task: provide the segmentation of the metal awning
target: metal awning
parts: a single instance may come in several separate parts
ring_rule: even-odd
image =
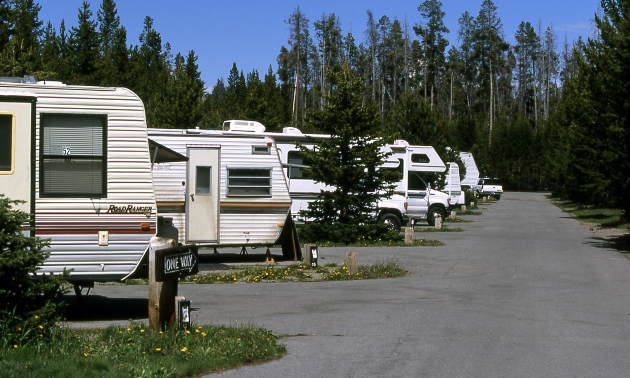
[[[149,143],[149,147],[151,158],[152,164],[158,163],[162,163],[179,162],[188,161],[188,157],[185,156],[151,139],[148,139]]]

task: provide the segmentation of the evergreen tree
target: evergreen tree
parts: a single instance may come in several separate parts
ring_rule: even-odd
[[[161,127],[157,120],[160,118],[159,113],[165,97],[167,85],[171,69],[170,45],[168,43],[163,46],[161,36],[153,27],[153,19],[149,17],[145,17],[144,22],[144,26],[139,38],[140,46],[135,46],[131,52],[130,57],[130,65],[129,86],[144,102],[147,115],[147,123],[152,127]]]
[[[61,282],[53,277],[42,275],[38,266],[42,265],[49,255],[46,251],[48,241],[35,237],[28,237],[23,234],[22,226],[29,223],[29,215],[14,208],[18,201],[14,201],[0,194],[0,320],[4,323],[2,329],[8,332],[8,335],[2,335],[3,340],[9,340],[13,343],[26,342],[46,332],[40,329],[48,329],[59,316],[55,300],[60,293]],[[33,279],[32,275],[38,275],[40,279]]]
[[[387,226],[375,223],[376,205],[378,199],[392,194],[392,183],[395,179],[391,171],[378,169],[382,164],[386,155],[379,150],[386,142],[378,137],[379,117],[376,107],[371,103],[366,103],[362,95],[365,89],[363,79],[357,76],[345,66],[340,72],[330,72],[328,79],[336,89],[326,96],[328,106],[312,115],[316,127],[323,132],[332,136],[329,140],[318,140],[318,144],[313,151],[301,145],[301,151],[310,165],[308,172],[316,182],[321,182],[335,189],[328,191],[321,191],[317,200],[309,204],[309,208],[304,215],[315,220],[304,228],[308,239],[354,242],[358,236],[369,234],[377,237],[388,230]]]
[[[126,67],[120,67],[122,58],[120,44],[124,43],[126,48],[126,31],[120,29],[120,19],[114,0],[103,0],[97,15],[98,24],[99,56],[97,67],[99,77],[98,81],[100,85],[109,86],[122,85],[121,74],[125,72]],[[129,54],[125,51],[126,55]]]
[[[505,59],[504,54],[507,50],[509,45],[503,40],[502,24],[497,12],[497,8],[491,0],[483,0],[478,16],[474,21],[472,38],[473,54],[472,58],[474,59],[478,68],[477,82],[478,90],[476,94],[479,113],[484,112],[488,127],[487,131],[488,139],[488,146],[491,142],[495,115],[497,84],[497,77],[505,67]]]
[[[197,58],[194,51],[190,51],[185,59],[181,54],[177,54],[175,58],[173,71],[169,78],[164,100],[161,109],[156,115],[156,121],[161,127],[180,128],[191,128],[199,126],[203,117],[202,108],[202,103],[204,92],[204,84],[200,77],[197,64],[196,65]]]
[[[430,99],[431,109],[433,109],[435,95],[438,88],[436,88],[437,82],[440,75],[445,70],[445,50],[449,43],[444,34],[449,33],[449,29],[445,26],[443,21],[445,14],[442,10],[442,3],[438,0],[425,0],[418,8],[420,14],[423,19],[427,20],[426,24],[422,24],[414,26],[414,30],[417,36],[422,36],[422,46],[424,62],[425,62],[426,80],[425,84],[430,93]]]
[[[572,140],[568,170],[569,184],[574,184],[572,196],[576,199],[602,205],[622,207],[626,219],[630,219],[630,201],[627,194],[630,187],[630,119],[628,115],[630,111],[630,63],[630,0],[601,0],[603,15],[596,15],[595,19],[599,32],[599,39],[590,39],[584,50],[585,59],[578,61],[578,75],[569,82],[566,105]]]
[[[96,29],[97,23],[92,18],[92,14],[89,3],[84,1],[81,8],[79,10],[77,26],[71,28],[69,40],[69,45],[71,52],[72,74],[72,84],[93,85],[97,68],[99,57],[98,53],[99,43],[98,35]]]
[[[7,9],[8,9],[9,22],[0,27],[0,43],[5,43],[5,55],[4,69],[7,73],[7,76],[15,76],[32,75],[41,68],[40,49],[40,39],[44,31],[42,27],[43,23],[39,18],[39,12],[42,8],[38,4],[34,4],[33,0],[15,0],[13,10],[7,7],[6,3],[0,6],[0,17],[7,18]],[[9,38],[7,44],[7,35]]]
[[[514,48],[517,60],[517,71],[515,76],[518,83],[518,87],[519,107],[526,118],[537,121],[537,102],[536,80],[538,67],[537,66],[540,56],[540,42],[539,37],[532,26],[529,22],[521,22],[516,32],[515,37],[517,43]]]

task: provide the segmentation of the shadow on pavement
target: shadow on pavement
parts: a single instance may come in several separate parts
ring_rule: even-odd
[[[74,295],[65,295],[60,299],[68,305],[64,311],[64,317],[69,321],[103,321],[148,319],[148,298],[111,298],[98,295],[88,295],[83,297],[83,303],[79,303]]]
[[[211,253],[199,253],[198,257],[199,263],[206,264],[215,264],[238,263],[264,263],[267,255],[264,253],[241,254],[235,253],[221,253],[217,254]],[[271,256],[276,262],[287,261],[281,254],[271,254]]]

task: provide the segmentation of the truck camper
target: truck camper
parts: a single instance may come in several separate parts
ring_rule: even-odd
[[[429,146],[410,146],[406,141],[400,140],[385,146],[383,151],[390,155],[381,168],[399,170],[402,178],[396,185],[394,196],[378,201],[378,220],[398,228],[407,223],[410,216],[415,220],[423,219],[432,225],[436,214],[444,217],[449,206],[448,195],[432,189],[422,176],[428,172],[444,172],[446,167],[434,149]],[[331,189],[307,177],[303,170],[308,167],[296,145],[297,141],[310,148],[316,145],[318,140],[330,138],[327,134],[304,134],[296,127],[285,127],[282,133],[261,132],[265,127],[256,121],[228,120],[223,123],[223,130],[232,134],[252,134],[265,135],[275,140],[280,158],[284,166],[290,192],[293,202],[291,211],[295,219],[299,219],[300,211],[308,208],[308,203],[316,199],[321,190]]]
[[[158,220],[151,167],[151,156],[155,157],[156,161],[186,159],[165,149],[153,155],[149,152],[158,148],[156,143],[149,144],[144,107],[140,98],[128,89],[65,85],[58,82],[37,82],[29,76],[22,79],[0,78],[0,192],[10,199],[23,201],[17,208],[31,214],[30,223],[23,226],[24,234],[50,240],[49,256],[36,274],[67,274],[66,278],[77,287],[88,286],[97,281],[117,281],[147,273],[143,268],[151,240],[156,235]]]
[[[148,129],[149,136],[152,141],[188,158],[187,162],[175,162],[156,164],[153,171],[157,207],[160,215],[171,220],[178,231],[178,238],[180,242],[213,248],[240,247],[244,253],[248,247],[268,247],[280,243],[284,258],[301,260],[301,252],[290,210],[291,198],[274,139],[267,136],[250,134],[229,136],[220,131],[192,129],[188,130],[162,129]]]

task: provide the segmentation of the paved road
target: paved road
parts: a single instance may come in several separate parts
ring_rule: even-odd
[[[347,252],[356,251],[360,264],[396,260],[410,273],[406,278],[347,282],[214,285],[180,285],[180,293],[191,300],[194,308],[193,319],[197,324],[251,324],[264,327],[283,335],[289,353],[280,360],[221,373],[220,377],[595,377],[626,377],[630,375],[630,326],[630,261],[598,240],[583,226],[546,201],[543,194],[505,193],[500,201],[484,206],[482,215],[465,217],[473,222],[460,224],[462,233],[416,233],[416,237],[444,240],[444,247],[400,248],[320,248],[321,262],[341,263]],[[103,324],[141,314],[146,305],[146,288],[125,286],[97,286],[91,295],[106,297],[112,307],[128,309],[121,319],[120,314],[100,322],[74,322],[78,326]]]

